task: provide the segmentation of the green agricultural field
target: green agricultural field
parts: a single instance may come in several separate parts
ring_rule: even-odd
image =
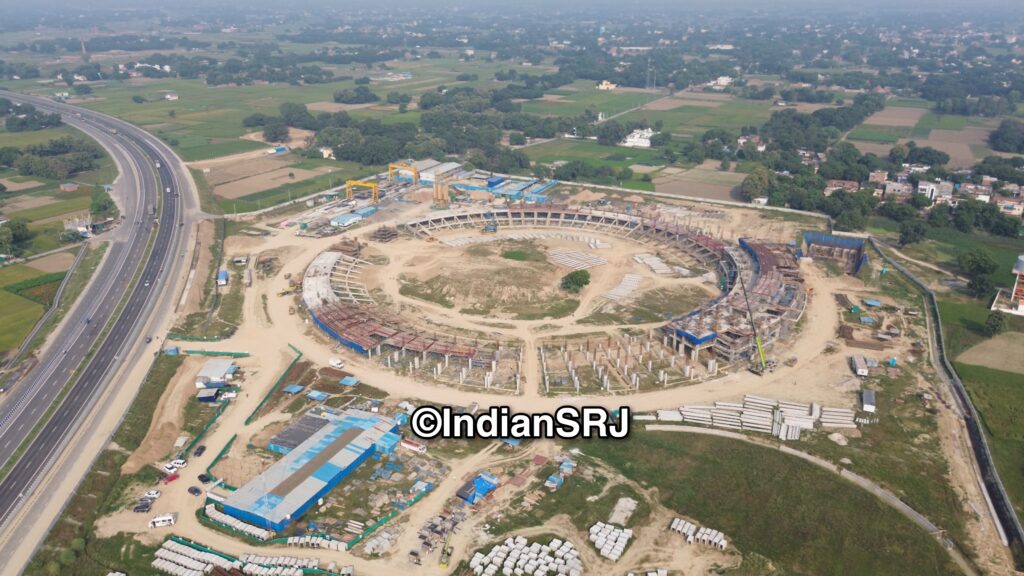
[[[559,100],[530,100],[521,104],[524,112],[545,116],[576,116],[588,109],[603,113],[607,116],[612,116],[642,105],[660,97],[661,95],[635,92],[597,90],[594,83],[589,81],[578,81],[571,85],[575,90],[561,89],[559,93],[551,96],[556,96]]]
[[[888,126],[866,125],[862,125],[849,132],[847,138],[851,140],[854,140],[887,144],[895,144],[902,137],[909,135],[909,130],[905,128]]]
[[[0,290],[0,316],[3,320],[4,329],[0,331],[0,353],[5,353],[18,347],[44,312],[45,310],[43,306],[26,298],[13,294],[4,290]]]
[[[935,129],[948,130],[961,130],[967,125],[968,119],[966,116],[956,115],[943,115],[932,113],[928,113],[922,117],[914,127],[911,133],[911,137],[918,138],[927,138],[931,130]]]
[[[886,101],[886,107],[918,108],[929,109],[933,107],[933,103],[927,100],[915,98],[892,98]]]
[[[1013,505],[1018,514],[1024,514],[1024,375],[978,366],[956,363],[956,370],[961,377],[981,417],[998,470]]]
[[[343,185],[345,180],[362,178],[375,173],[382,171],[384,167],[364,166],[351,162],[337,161],[329,163],[334,169],[333,173],[319,175],[305,180],[290,183],[271,189],[251,194],[235,199],[230,199],[214,196],[214,200],[223,212],[228,214],[242,212],[254,211],[291,200],[296,199]],[[308,160],[300,164],[307,166],[319,165],[317,160]]]
[[[662,505],[724,532],[743,554],[758,554],[771,560],[787,574],[802,575],[879,576],[913,574],[947,575],[960,574],[938,542],[904,517],[866,491],[825,470],[769,448],[754,446],[736,440],[673,432],[645,432],[635,425],[627,441],[592,441],[578,445],[585,455],[600,459],[646,488],[656,488]]]
[[[21,148],[30,145],[34,145],[44,143],[50,140],[70,135],[79,136],[84,136],[77,130],[67,126],[33,131],[13,132],[9,132],[0,127],[0,145],[5,146],[11,146]]]
[[[22,218],[31,222],[54,218],[64,215],[89,210],[90,202],[90,197],[78,197],[64,200],[36,207],[18,211],[10,212],[9,216],[18,218]]]
[[[661,120],[664,131],[681,134],[698,135],[712,128],[719,128],[737,131],[744,126],[761,126],[770,116],[772,111],[770,102],[737,99],[725,101],[720,106],[683,106],[670,110],[637,110],[624,115],[618,119],[622,122],[638,121],[653,124]]]
[[[928,228],[926,241],[905,247],[901,250],[912,258],[937,264],[954,272],[956,259],[960,254],[977,249],[985,250],[991,254],[999,264],[999,268],[993,276],[997,285],[1010,287],[1013,283],[1012,268],[1018,255],[1024,254],[1024,239],[1018,239],[995,236],[979,231],[968,233],[961,232],[953,228]]]
[[[18,264],[10,266],[0,267],[0,288],[6,286],[35,278],[44,274],[40,271],[22,264]]]
[[[522,149],[532,161],[547,164],[558,161],[581,160],[587,161],[597,165],[606,165],[618,170],[636,164],[657,165],[663,163],[657,150],[619,147],[602,145],[593,141],[579,140],[556,140]]]

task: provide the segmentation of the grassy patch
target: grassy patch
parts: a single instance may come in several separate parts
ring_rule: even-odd
[[[35,324],[45,311],[45,307],[38,303],[7,291],[0,291],[0,316],[3,320],[4,329],[0,331],[0,352],[6,352],[17,348],[32,329]]]
[[[953,575],[960,572],[937,542],[904,517],[867,492],[830,473],[797,458],[730,439],[666,432],[653,433],[634,429],[628,441],[596,441],[579,445],[585,454],[603,460],[636,481],[657,489],[663,505],[726,533],[740,550],[772,559],[785,573],[881,576],[911,574]]]
[[[579,300],[573,299],[562,299],[536,305],[523,305],[509,310],[515,314],[515,320],[541,320],[547,318],[561,318],[570,315],[576,311],[580,304]]]
[[[907,136],[909,132],[906,128],[889,126],[867,125],[862,125],[849,132],[848,139],[853,140],[891,144],[895,144],[902,137]]]
[[[952,130],[962,130],[967,124],[968,117],[959,115],[945,115],[929,113],[922,116],[911,132],[910,136],[916,138],[927,138],[933,129]]]
[[[917,397],[916,381],[909,371],[919,371],[919,366],[903,367],[899,378],[871,377],[867,386],[876,390],[878,404],[882,407],[877,423],[859,428],[862,436],[850,438],[848,446],[842,447],[831,441],[823,434],[815,434],[801,443],[803,449],[837,463],[843,458],[849,458],[853,462],[845,467],[888,488],[913,508],[947,531],[950,537],[966,545],[962,506],[958,495],[948,482],[948,467],[938,436],[938,426],[935,418]]]
[[[401,278],[401,285],[399,291],[401,295],[437,304],[447,308],[453,308],[454,304],[446,295],[443,288],[439,283],[433,282],[423,282],[408,278]]]
[[[634,324],[661,321],[694,310],[709,297],[704,291],[693,287],[679,287],[675,288],[663,288],[644,292],[633,304],[621,305],[610,302],[579,321],[584,324]]]
[[[980,414],[1000,476],[1017,514],[1024,514],[1024,375],[979,366],[956,363],[956,369],[967,389],[976,408]]]
[[[117,445],[126,450],[134,450],[140,446],[148,430],[153,416],[153,412],[168,384],[184,361],[184,356],[171,356],[161,355],[155,361],[140,389],[130,409],[112,439]]]

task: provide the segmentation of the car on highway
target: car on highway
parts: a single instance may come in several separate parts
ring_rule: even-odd
[[[145,287],[149,287],[150,285],[150,281],[146,280],[148,281],[145,281],[144,285]]]
[[[195,450],[193,454],[194,457],[199,457],[203,455],[205,453],[206,447],[205,445],[199,445]]]
[[[162,494],[161,491],[157,490],[148,490],[144,495],[145,498],[155,499],[159,498]]]
[[[203,474],[198,475],[197,479],[203,484],[207,484],[211,482],[212,481],[212,477],[211,477],[205,473]]]
[[[164,463],[163,468],[168,474],[172,474],[176,472],[177,472],[177,467],[172,464],[174,463]]]
[[[147,344],[152,342],[152,337],[150,336],[146,336],[145,339],[145,343],[147,343]]]
[[[175,467],[179,469],[181,469],[187,467],[187,461],[183,459],[175,459],[177,460],[173,460],[170,464]]]
[[[188,493],[194,496],[198,496],[201,495],[202,491],[199,487],[193,486],[192,486],[188,488]]]

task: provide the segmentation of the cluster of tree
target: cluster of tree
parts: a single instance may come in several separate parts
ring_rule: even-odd
[[[620,179],[621,174],[616,172],[612,167],[605,165],[596,165],[592,163],[581,160],[571,160],[555,168],[553,173],[553,177],[558,180],[571,181],[586,181],[601,184],[610,184],[614,183]],[[627,174],[629,178],[633,174]]]
[[[802,88],[781,90],[780,95],[784,101],[791,102],[824,103],[831,103],[836,100],[833,92],[825,90],[817,90],[807,87]]]
[[[1004,158],[996,156],[987,156],[972,169],[975,174],[992,176],[1000,180],[1015,183],[1019,185],[1024,185],[1024,158],[1020,157],[1016,157]]]
[[[333,96],[334,102],[346,104],[359,104],[375,102],[380,100],[380,97],[371,90],[365,85],[359,85],[352,89],[347,89],[335,92]]]
[[[590,283],[590,273],[586,270],[576,270],[565,275],[562,279],[560,285],[562,289],[574,294],[578,293],[586,286]]]
[[[99,146],[89,140],[68,136],[52,139],[45,143],[27,146],[22,150],[12,147],[0,148],[0,167],[13,167],[22,175],[36,176],[53,179],[64,179],[74,174],[93,169],[97,166],[97,160],[103,157],[103,151]]]
[[[520,150],[514,150],[498,145],[488,145],[474,151],[469,157],[469,163],[476,168],[492,172],[510,173],[528,169],[530,165],[530,160],[526,153]]]
[[[888,157],[894,167],[898,167],[905,163],[923,165],[936,167],[945,165],[950,161],[950,157],[947,153],[928,146],[920,147],[913,140],[904,144],[898,144],[891,148]]]
[[[560,71],[556,73],[537,76],[533,75],[518,75],[516,83],[511,83],[491,94],[494,100],[509,99],[537,99],[543,97],[546,92],[571,83],[576,79],[571,71]],[[511,74],[515,75],[515,71],[511,70]]]
[[[24,219],[17,218],[13,218],[0,227],[0,254],[6,255],[17,254],[23,244],[29,241],[33,235]]]
[[[44,54],[52,54],[60,52],[80,53],[83,40],[87,52],[125,51],[129,52],[134,51],[171,50],[178,48],[185,49],[205,49],[212,46],[209,42],[199,41],[184,37],[174,37],[162,35],[150,35],[142,36],[134,34],[122,34],[118,35],[99,35],[86,39],[75,37],[36,40],[30,43],[18,43],[10,48],[16,51],[25,51]]]
[[[1024,122],[1014,119],[1005,119],[1000,124],[989,136],[989,142],[994,150],[1005,152],[1020,153],[1024,153]]]
[[[94,219],[116,218],[118,214],[116,205],[111,197],[104,188],[99,186],[94,188],[90,198],[90,213]]]
[[[957,259],[958,266],[962,274],[968,278],[968,291],[977,298],[986,297],[991,294],[995,286],[992,276],[998,268],[998,263],[988,252],[982,249],[976,249],[960,255]]]
[[[4,126],[7,131],[12,132],[32,131],[55,127],[63,124],[60,114],[54,113],[47,113],[39,110],[30,104],[23,104],[19,106],[15,106],[5,99],[0,99],[0,117],[5,117]]]
[[[936,102],[934,109],[939,114],[952,114],[968,116],[979,116],[992,117],[1016,113],[1017,106],[1015,101],[1009,96],[990,96],[948,98]]]
[[[21,62],[6,62],[0,59],[0,78],[14,79],[18,78],[23,79],[31,79],[40,77],[40,72],[38,67],[33,65]]]
[[[809,114],[800,112],[792,108],[774,113],[762,128],[761,133],[769,137],[777,147],[790,150],[805,149],[823,151],[844,132],[854,128],[870,115],[884,109],[885,97],[877,94],[857,94],[852,105],[830,108],[823,108]]]

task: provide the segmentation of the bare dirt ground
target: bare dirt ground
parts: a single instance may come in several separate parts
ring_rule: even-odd
[[[867,154],[872,153],[879,157],[883,157],[887,156],[893,145],[889,144],[871,142],[855,141],[849,142],[854,145],[862,154]]]
[[[4,203],[5,213],[11,213],[56,203],[58,199],[51,196],[19,196]]]
[[[290,153],[269,155],[262,151],[258,155],[241,158],[229,163],[221,163],[207,162],[193,165],[204,170],[204,179],[213,186],[218,186],[249,177],[287,167],[292,162],[298,159]]]
[[[238,180],[214,187],[214,192],[217,196],[229,199],[240,198],[254,193],[279,187],[285,184],[306,180],[328,172],[330,168],[323,168],[315,170],[292,168],[282,168]]]
[[[330,113],[360,109],[374,106],[377,102],[357,104],[347,104],[324,101],[322,102],[316,102],[308,104],[307,107],[310,111],[317,112],[328,112]]]
[[[1024,374],[1024,347],[1024,333],[1016,332],[1008,332],[1000,334],[972,347],[960,355],[957,360],[964,363],[984,366],[996,369]]]
[[[652,173],[656,172],[662,168],[661,166],[655,166],[639,164],[633,164],[629,167],[633,172],[641,174]]]
[[[932,130],[928,139],[920,139],[902,138],[899,142],[904,143],[914,140],[918,146],[928,146],[947,153],[950,157],[949,167],[954,169],[967,168],[975,164],[975,158],[969,144],[975,139],[969,134],[965,136],[964,131]],[[861,144],[857,143],[858,149]]]
[[[570,196],[569,203],[571,205],[577,205],[591,202],[595,202],[604,198],[608,195],[602,192],[596,192],[588,189],[584,189],[579,192],[571,197]]]
[[[61,272],[69,269],[76,258],[72,253],[66,251],[53,254],[27,262],[26,265],[30,267],[41,271],[47,273]]]
[[[186,403],[192,400],[195,392],[195,377],[207,359],[201,357],[188,357],[169,384],[154,410],[154,416],[146,436],[138,449],[132,453],[122,466],[121,471],[124,475],[137,472],[145,466],[154,464],[171,452],[176,440],[180,435],[182,416]]]
[[[192,168],[199,169],[205,171],[209,168],[211,173],[214,168],[222,167],[226,165],[231,166],[247,160],[256,159],[265,159],[271,157],[266,150],[255,150],[211,159],[189,163],[186,164]]]
[[[820,109],[836,107],[834,104],[816,103],[799,102],[786,107],[795,108],[797,111],[805,113],[812,113]]]
[[[917,108],[887,107],[880,111],[873,114],[866,119],[862,124],[883,126],[902,127],[914,127],[918,122],[928,111],[927,109]]]
[[[185,304],[180,313],[184,316],[198,311],[203,297],[203,285],[213,263],[213,256],[209,250],[214,241],[214,227],[211,220],[203,220],[198,224],[199,257],[194,271],[191,275],[190,281],[185,298]]]
[[[729,101],[734,99],[732,95],[726,93],[700,92],[683,91],[675,93],[672,97],[674,98],[686,100],[723,101]]]
[[[0,178],[0,185],[4,185],[9,192],[16,192],[42,186],[42,182],[31,180],[20,182],[4,178]]]
[[[724,102],[716,100],[702,100],[671,97],[669,98],[663,98],[650,103],[643,106],[644,109],[655,111],[662,111],[673,110],[684,106],[703,107],[719,107]]]

